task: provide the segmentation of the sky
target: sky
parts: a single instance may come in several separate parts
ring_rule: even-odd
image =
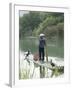
[[[30,13],[29,12],[29,11],[20,10],[19,14],[21,18],[24,14]]]

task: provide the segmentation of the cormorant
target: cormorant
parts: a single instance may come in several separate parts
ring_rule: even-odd
[[[52,58],[50,62],[50,63],[52,66],[53,67],[56,65],[52,62]]]

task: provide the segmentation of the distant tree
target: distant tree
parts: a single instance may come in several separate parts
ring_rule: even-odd
[[[24,38],[24,35],[27,35],[28,31],[31,36],[33,29],[38,27],[38,26],[41,22],[40,13],[36,12],[29,12],[29,14],[26,14],[22,16],[24,17],[20,17],[19,20],[19,27],[20,33],[20,37],[23,36]]]
[[[64,14],[63,13],[59,13],[53,12],[54,13],[50,12],[44,12],[32,11],[28,12],[30,13],[25,14],[21,17],[19,17],[19,34],[20,38],[22,38],[26,36],[28,36],[35,35],[33,36],[37,35],[36,36],[43,32],[44,33],[49,37],[50,35],[54,36],[54,34],[55,36],[54,31],[59,30],[59,35],[62,36],[63,36],[63,32],[64,28],[63,30],[64,24],[63,26],[64,20]]]

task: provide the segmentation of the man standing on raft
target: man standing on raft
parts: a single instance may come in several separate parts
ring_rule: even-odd
[[[39,39],[39,60],[43,62],[44,62],[44,58],[45,54],[44,49],[46,44],[45,35],[44,34],[40,34]]]

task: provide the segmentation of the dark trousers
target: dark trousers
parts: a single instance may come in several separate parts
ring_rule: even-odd
[[[39,47],[39,60],[45,61],[44,60],[44,48]]]

